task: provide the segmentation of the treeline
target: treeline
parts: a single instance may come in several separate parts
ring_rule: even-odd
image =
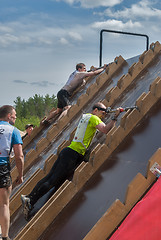
[[[56,108],[57,104],[57,99],[54,94],[50,97],[48,94],[44,97],[37,94],[36,94],[32,97],[31,97],[27,100],[21,99],[21,97],[17,97],[15,101],[14,102],[15,105],[14,106],[16,110],[17,115],[17,119],[15,125],[16,127],[22,131],[26,130],[25,129],[25,125],[29,123],[31,123],[35,126],[39,126],[40,122],[40,121],[44,116],[49,114],[50,110],[54,107]]]

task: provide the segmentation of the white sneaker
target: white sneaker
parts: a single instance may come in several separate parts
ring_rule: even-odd
[[[25,196],[27,195],[21,195],[22,206],[23,208],[23,213],[26,220],[28,220],[29,216],[29,214],[33,208],[31,204],[30,203],[30,198],[28,197]]]

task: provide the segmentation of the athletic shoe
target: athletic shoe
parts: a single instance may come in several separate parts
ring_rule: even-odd
[[[49,121],[45,119],[42,123],[42,124],[46,125],[44,126],[50,125],[50,121]]]
[[[51,124],[50,121],[47,120],[47,117],[45,117],[40,123],[40,125],[42,125],[46,126]]]
[[[31,204],[30,203],[30,198],[25,196],[26,195],[21,195],[22,206],[23,208],[23,213],[26,220],[28,220],[29,216],[30,213],[33,208]]]

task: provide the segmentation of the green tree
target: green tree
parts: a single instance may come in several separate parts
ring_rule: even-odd
[[[37,94],[36,94],[32,97],[30,97],[27,101],[23,100],[25,99],[21,100],[21,97],[17,97],[15,101],[14,101],[17,114],[17,118],[15,126],[21,130],[22,131],[26,130],[25,129],[25,125],[29,123],[31,123],[35,126],[39,126],[40,122],[40,121],[44,116],[49,114],[50,110],[54,107],[56,108],[57,104],[57,99],[53,94],[51,98],[48,94],[44,97]]]

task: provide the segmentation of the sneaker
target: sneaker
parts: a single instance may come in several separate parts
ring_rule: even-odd
[[[47,126],[48,125],[50,125],[50,122],[48,120],[44,120],[43,123],[43,124]]]
[[[41,125],[46,125],[46,126],[50,124],[50,121],[46,120],[48,119],[46,118],[42,120],[40,124]]]
[[[12,240],[8,237],[2,237],[2,240]]]
[[[30,203],[30,198],[25,196],[26,195],[21,195],[22,206],[23,208],[23,213],[26,220],[28,220],[29,216],[30,213],[33,207],[32,206]]]

